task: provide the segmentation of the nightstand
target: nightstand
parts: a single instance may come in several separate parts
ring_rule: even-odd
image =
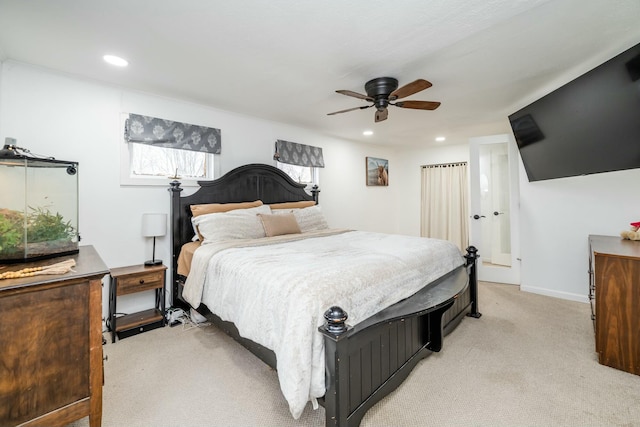
[[[116,341],[116,336],[120,339],[165,326],[165,281],[167,267],[163,265],[152,266],[137,265],[110,269],[110,287],[109,310],[110,329],[112,337],[112,343]],[[116,317],[117,297],[149,290],[155,290],[155,307],[151,309]]]

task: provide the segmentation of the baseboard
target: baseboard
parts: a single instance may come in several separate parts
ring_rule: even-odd
[[[585,303],[589,302],[587,295],[577,294],[565,292],[544,288],[528,286],[520,285],[520,290],[526,292],[544,295],[558,298],[568,300]]]

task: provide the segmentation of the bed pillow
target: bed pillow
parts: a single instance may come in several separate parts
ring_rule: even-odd
[[[263,205],[262,200],[258,200],[251,202],[227,203],[218,203],[206,204],[190,205],[191,212],[194,217],[201,215],[213,213],[227,212],[232,210],[241,209],[246,209],[256,207]]]
[[[328,225],[326,221],[319,205],[316,205],[302,209],[293,210],[293,215],[294,215],[302,232],[314,231],[327,229]]]
[[[279,214],[275,215],[263,214],[257,214],[262,223],[267,238],[270,237],[288,234],[300,234],[301,230],[294,215],[292,214]]]
[[[200,216],[240,209],[249,209],[255,207],[262,206],[263,204],[261,200],[257,200],[253,202],[223,203],[202,204],[194,205],[190,205],[190,209],[192,213],[192,217],[191,221],[193,226],[194,235],[191,241],[203,240],[202,236],[198,230],[198,224],[201,220]]]
[[[202,218],[197,222],[197,227],[204,244],[216,241],[235,239],[255,239],[265,237],[265,232],[261,222],[256,214],[269,214],[270,210],[268,206],[264,205],[262,206],[246,209],[238,209],[225,212],[202,215],[196,218]]]
[[[313,206],[317,203],[314,201],[298,201],[296,202],[288,202],[272,204],[268,205],[272,210],[281,210],[286,209],[286,210],[306,208],[307,207]]]

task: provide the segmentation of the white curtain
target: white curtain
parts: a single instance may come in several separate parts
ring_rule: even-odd
[[[468,181],[467,162],[461,163],[427,165],[422,167],[421,236],[443,239],[453,242],[464,252],[468,244]]]

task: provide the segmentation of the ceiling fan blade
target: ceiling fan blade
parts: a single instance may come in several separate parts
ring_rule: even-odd
[[[386,108],[381,111],[382,110],[376,110],[375,117],[375,123],[386,120],[388,117],[388,111]]]
[[[372,107],[374,105],[370,105],[366,106],[356,107],[353,108],[342,110],[326,114],[329,115],[333,115],[347,112],[352,111],[364,109]]]
[[[399,88],[392,92],[389,96],[390,100],[400,99],[409,96],[418,92],[426,89],[432,86],[431,83],[423,79],[418,79]]]
[[[403,108],[417,109],[426,110],[434,110],[442,104],[440,102],[428,101],[401,101],[391,105]]]
[[[373,102],[375,100],[374,99],[366,95],[365,95],[355,92],[348,90],[336,90],[337,93],[345,95],[354,97],[356,98],[365,100]]]

